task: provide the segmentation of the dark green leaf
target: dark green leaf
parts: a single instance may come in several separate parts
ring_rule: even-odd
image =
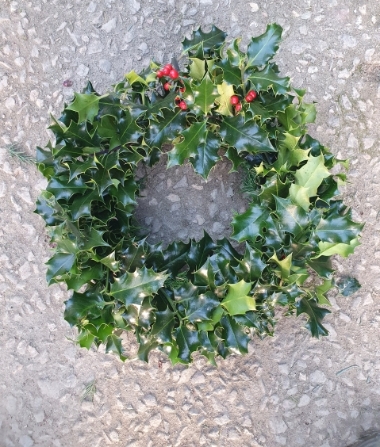
[[[193,32],[191,39],[185,38],[182,42],[183,49],[190,54],[196,52],[200,47],[205,53],[209,53],[212,50],[219,48],[225,40],[227,34],[219,29],[213,25],[209,33],[204,32],[199,28]]]
[[[76,258],[75,254],[69,253],[56,253],[46,264],[48,267],[46,277],[48,284],[51,284],[54,278],[61,276],[69,272],[73,268]]]
[[[123,302],[127,306],[131,304],[135,304],[140,305],[145,297],[150,296],[157,292],[159,288],[163,287],[164,282],[168,275],[161,273],[157,273],[150,269],[145,268],[137,269],[132,273],[126,272],[120,277],[115,279],[115,280],[111,285],[110,295],[115,297],[118,300]]]
[[[236,354],[244,354],[248,352],[248,347],[249,337],[245,332],[243,327],[236,323],[232,317],[228,316],[223,316],[220,323],[224,330],[225,343],[230,352]]]
[[[190,158],[190,161],[193,166],[195,171],[204,178],[206,179],[217,161],[220,160],[220,156],[218,154],[220,147],[220,141],[212,132],[206,131],[203,137],[200,138],[198,144],[198,150],[195,156]]]
[[[239,153],[243,151],[252,153],[265,152],[274,152],[275,150],[270,142],[266,133],[256,122],[252,120],[244,121],[244,118],[241,114],[234,117],[226,117],[220,126],[220,135],[227,143],[235,147]]]
[[[156,311],[155,313],[156,317],[156,321],[153,325],[151,332],[151,336],[155,337],[159,343],[172,343],[172,334],[175,322],[175,314],[168,308],[164,311]]]
[[[162,144],[168,142],[172,142],[176,138],[180,131],[182,131],[185,126],[186,119],[186,115],[180,108],[175,111],[165,110],[164,109],[162,113],[162,118],[159,118],[159,121],[151,121],[145,138],[148,144],[152,147],[156,147],[161,148]]]
[[[322,324],[322,321],[326,314],[330,314],[330,311],[324,308],[318,307],[317,302],[315,298],[309,299],[303,296],[296,304],[297,312],[297,316],[305,312],[308,316],[308,320],[306,324],[306,328],[310,330],[311,334],[315,337],[319,338],[320,335],[324,336],[328,335],[328,331],[326,329]]]
[[[349,296],[353,294],[358,291],[361,287],[360,283],[357,279],[352,277],[347,276],[341,278],[337,281],[335,281],[334,286],[335,284],[338,288],[339,292],[344,296]]]
[[[232,84],[238,86],[243,83],[241,75],[241,69],[237,66],[232,64],[230,60],[226,58],[217,63],[215,63],[215,65],[223,70],[223,78],[227,83]]]
[[[88,121],[92,122],[94,118],[98,113],[100,96],[93,94],[86,94],[74,93],[74,100],[67,108],[68,110],[72,110],[78,113],[78,123],[88,120]]]
[[[289,85],[290,81],[288,77],[280,77],[274,72],[270,66],[266,66],[263,70],[259,71],[255,71],[248,75],[247,79],[249,80],[256,91],[272,89],[275,95],[279,95],[287,93],[289,89]]]
[[[65,301],[65,308],[64,317],[67,322],[72,326],[77,325],[83,319],[89,317],[87,316],[99,317],[103,308],[106,304],[103,297],[100,293],[93,290],[89,290],[82,293],[74,292],[71,298],[67,301]]]
[[[198,331],[190,330],[186,326],[182,325],[175,330],[175,333],[178,345],[179,350],[178,357],[182,362],[186,363],[190,363],[191,359],[191,355],[200,345],[199,335]]]
[[[280,39],[281,41],[282,30],[281,26],[275,24],[271,24],[267,26],[265,33],[255,38],[252,38],[250,44],[248,45],[247,52],[248,59],[247,66],[261,66],[268,62],[275,54],[278,50]]]
[[[192,90],[194,97],[194,102],[195,106],[199,107],[203,114],[207,114],[215,105],[214,103],[215,99],[218,95],[218,92],[216,87],[211,80],[209,74],[207,73],[199,85],[192,84]]]

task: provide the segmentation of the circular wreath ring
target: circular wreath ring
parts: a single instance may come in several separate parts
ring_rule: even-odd
[[[64,282],[73,293],[66,303],[64,318],[79,329],[78,343],[83,347],[102,344],[126,360],[120,337],[124,331],[134,331],[139,345],[137,357],[147,362],[150,351],[157,348],[166,353],[173,363],[191,363],[193,351],[198,351],[214,364],[216,355],[224,357],[232,353],[246,353],[250,337],[255,333],[261,337],[273,334],[276,305],[284,306],[287,314],[307,314],[306,326],[314,337],[328,334],[321,321],[328,310],[320,305],[329,305],[325,295],[334,285],[330,256],[337,254],[347,257],[358,244],[362,225],[353,221],[349,210],[338,197],[338,183],[345,180],[344,173],[331,174],[330,169],[346,162],[338,160],[321,144],[307,134],[306,126],[315,120],[315,106],[303,102],[304,91],[291,88],[289,78],[280,76],[273,60],[283,31],[277,24],[270,24],[263,35],[251,39],[244,53],[239,47],[239,39],[226,43],[226,34],[214,26],[209,33],[199,29],[183,42],[184,53],[190,59],[182,72],[174,62],[162,67],[153,62],[141,73],[129,72],[110,94],[98,95],[89,82],[84,92],[76,94],[59,119],[54,118],[50,128],[57,142],[37,149],[39,169],[49,182],[39,198],[36,211],[50,228],[54,254],[47,263],[47,283]],[[222,155],[231,161],[233,170],[246,166],[250,203],[245,213],[234,215],[232,239],[246,245],[243,253],[237,252],[227,238],[214,242],[206,232],[200,241],[174,242],[168,246],[148,244],[133,218],[140,184],[134,179],[139,163],[153,165],[160,158],[162,144],[173,145],[168,154],[168,166],[182,165],[187,159],[204,179]]]

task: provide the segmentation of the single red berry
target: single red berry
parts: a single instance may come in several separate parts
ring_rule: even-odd
[[[163,72],[161,71],[163,70],[158,70],[156,73],[157,78],[160,78],[164,76]]]
[[[187,105],[185,101],[181,101],[178,105],[182,110],[187,110]]]
[[[179,90],[181,93],[184,93],[186,89],[185,87],[180,87]]]
[[[232,105],[237,105],[239,102],[240,101],[238,96],[237,95],[233,95],[232,97],[231,95],[230,101]]]
[[[235,105],[235,112],[237,112],[237,113],[241,111],[242,107],[241,103],[239,103]]]
[[[169,74],[171,70],[171,68],[167,66],[163,67],[165,68],[161,68],[163,69],[161,70],[164,76],[169,76]]]
[[[178,79],[179,75],[178,71],[177,70],[173,68],[174,69],[170,70],[169,74],[170,78],[174,80]]]
[[[169,68],[167,69],[171,70],[175,67],[171,66],[173,65],[169,63],[165,65],[164,68]]]
[[[163,86],[164,89],[168,91],[171,89],[171,84],[168,82],[166,82]]]

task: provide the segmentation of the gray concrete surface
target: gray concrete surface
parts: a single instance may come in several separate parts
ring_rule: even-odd
[[[379,160],[380,64],[380,5],[379,1],[329,0],[236,1],[226,0],[157,1],[143,0],[32,0],[18,1],[0,0],[0,337],[2,356],[0,364],[0,447],[92,447],[110,445],[125,447],[225,447],[276,447],[281,446],[342,447],[357,441],[363,431],[380,428],[380,352],[379,333],[380,315]],[[45,183],[32,166],[25,165],[9,156],[6,147],[15,142],[31,154],[48,140],[49,113],[58,114],[64,103],[90,79],[101,93],[131,69],[143,68],[151,58],[164,63],[180,52],[180,40],[196,26],[215,24],[233,37],[243,35],[243,42],[263,32],[269,22],[277,22],[284,27],[284,40],[276,59],[283,74],[291,76],[294,86],[308,88],[308,101],[317,101],[318,117],[310,132],[340,157],[351,159],[350,184],[343,190],[346,202],[353,207],[355,217],[366,221],[361,245],[349,260],[336,259],[338,273],[356,276],[363,286],[353,297],[331,296],[333,313],[326,319],[330,336],[322,340],[310,339],[301,319],[280,320],[275,338],[252,341],[249,356],[220,360],[218,368],[209,366],[204,359],[198,357],[190,368],[171,366],[161,354],[153,354],[149,365],[137,361],[123,363],[101,352],[80,350],[70,340],[75,334],[63,319],[63,302],[68,294],[58,286],[46,288],[44,263],[50,256],[43,220],[33,213],[35,199]],[[143,216],[154,238],[189,237],[204,228],[214,235],[228,234],[228,214],[233,206],[225,205],[225,195],[237,203],[239,197],[239,178],[229,176],[222,165],[207,186],[185,167],[167,171],[163,167],[152,177],[149,194],[142,198],[139,206],[153,208]],[[86,386],[96,380],[96,389],[93,401],[81,399]],[[185,201],[190,189],[197,191],[191,213]],[[154,208],[170,210],[174,204],[176,213],[154,214]],[[67,78],[73,82],[72,88],[62,85]],[[130,350],[136,349],[131,337]]]

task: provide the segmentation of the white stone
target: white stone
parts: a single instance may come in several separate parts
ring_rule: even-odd
[[[169,194],[167,197],[168,200],[172,202],[178,202],[180,201],[180,197],[178,195],[174,194]]]
[[[160,413],[156,413],[156,414],[151,417],[150,416],[149,422],[150,426],[154,427],[158,427],[161,423],[162,419],[162,417]]]
[[[310,397],[308,395],[304,394],[305,395],[302,395],[298,404],[298,407],[302,407],[307,406],[310,402]]]
[[[98,64],[101,71],[108,74],[111,72],[111,63],[110,61],[105,59],[101,59]]]
[[[358,139],[357,139],[353,133],[352,132],[349,136],[347,143],[347,147],[350,148],[358,149],[359,145]]]
[[[281,418],[277,418],[269,421],[269,423],[270,427],[275,434],[281,434],[286,432],[288,428],[283,419]]]
[[[314,384],[320,384],[325,383],[326,379],[326,378],[325,374],[321,371],[320,370],[316,370],[310,374],[310,382]]]
[[[220,416],[215,418],[214,420],[219,426],[225,425],[229,423],[230,419],[227,414],[224,414]]]
[[[205,383],[205,378],[203,374],[199,371],[198,371],[192,376],[191,381],[193,384],[197,385]]]
[[[251,9],[252,12],[257,12],[259,9],[259,5],[256,3],[252,3],[254,2],[250,3],[249,2]]]
[[[90,55],[102,52],[104,48],[103,44],[98,40],[95,40],[95,39],[91,41],[88,47],[88,54]]]
[[[375,48],[370,48],[372,49],[367,49],[365,52],[365,61],[368,63],[372,61],[372,58],[375,52]]]
[[[116,18],[114,18],[110,20],[101,27],[101,29],[107,33],[108,33],[115,29],[116,27]]]
[[[83,77],[87,76],[87,75],[89,71],[89,67],[85,66],[84,64],[80,64],[77,69],[76,72],[79,76]]]
[[[157,401],[155,396],[151,394],[147,394],[149,395],[144,396],[144,401],[147,406],[152,407],[157,406]]]
[[[15,99],[12,97],[5,99],[5,107],[10,110],[14,108],[16,103],[15,104]]]

